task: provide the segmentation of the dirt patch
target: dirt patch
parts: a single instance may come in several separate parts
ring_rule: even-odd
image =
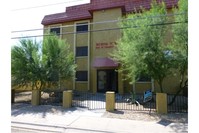
[[[26,103],[31,102],[32,92],[30,91],[26,92],[21,92],[15,93],[15,103],[19,103],[23,102]],[[50,99],[49,93],[41,92],[41,100],[43,103],[43,100]]]
[[[188,114],[186,113],[171,113],[163,115],[164,114],[158,114],[155,112],[148,113],[150,112],[148,111],[140,111],[124,110],[117,110],[115,111],[103,113],[105,114],[101,117],[115,118],[122,119],[137,120],[146,121],[158,121],[156,122],[161,121],[172,122],[187,123],[188,121]]]

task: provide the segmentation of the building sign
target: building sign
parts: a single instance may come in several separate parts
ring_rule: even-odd
[[[96,49],[105,48],[111,48],[115,47],[116,43],[117,42],[112,42],[106,43],[107,42],[103,43],[96,43]]]
[[[144,97],[143,102],[147,102],[151,100],[152,98],[152,94],[151,90],[146,90],[144,93]]]

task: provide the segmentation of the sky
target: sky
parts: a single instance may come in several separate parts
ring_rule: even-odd
[[[66,7],[79,4],[89,3],[91,1],[89,0],[45,0],[15,0],[13,4],[14,5],[11,10],[11,18],[15,18],[14,21],[14,22],[11,26],[11,31],[27,30],[32,29],[42,29],[43,27],[41,23],[42,20],[45,15],[57,13],[64,12]],[[35,30],[37,31],[25,32],[21,32],[11,33],[11,37],[27,36],[34,35],[42,35],[43,31],[41,30]],[[15,45],[17,40],[18,39],[12,39],[11,42],[12,45]],[[36,39],[41,39],[41,37],[40,37]]]
[[[17,36],[23,36],[31,34],[42,34],[42,30],[35,33],[11,33],[11,31],[42,28],[41,22],[44,16],[48,14],[52,14],[66,11],[65,10],[65,7],[77,4],[87,3],[91,0],[7,0],[0,3],[0,22],[1,26],[0,51],[0,82],[0,87],[1,91],[0,96],[0,105],[6,108],[1,108],[0,111],[1,124],[0,125],[4,132],[9,133],[10,131],[10,123],[11,121],[10,116],[11,112],[10,107],[11,109],[10,98],[10,89],[11,83],[10,85],[11,73],[10,69],[11,67],[10,62],[11,54],[10,49],[17,41],[10,38]],[[199,89],[198,85],[199,77],[198,79],[199,71],[198,73],[199,67],[199,36],[199,17],[198,13],[199,7],[198,9],[199,2],[196,0],[189,0],[189,43],[189,64],[188,68],[189,76],[189,97],[192,96],[189,100],[189,131],[193,133],[197,125],[194,125],[195,121],[195,114],[198,114],[199,108],[193,108],[198,105],[198,99]],[[62,3],[65,2],[67,3],[51,6],[39,7],[40,6],[58,3]],[[7,90],[9,91],[2,91],[2,89]],[[31,8],[33,7],[37,7],[39,8]],[[75,1],[77,2],[70,2]]]

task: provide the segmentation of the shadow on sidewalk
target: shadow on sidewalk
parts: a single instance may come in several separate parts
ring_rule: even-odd
[[[183,133],[181,132],[185,133],[188,132],[188,123],[182,123],[176,122],[178,123],[172,123],[174,122],[164,119],[162,119],[158,122],[157,123],[162,125],[166,127],[169,126],[170,126],[171,129],[176,133]]]
[[[188,133],[188,124],[184,123],[179,123],[181,124],[175,124],[170,126],[175,133]]]
[[[15,117],[19,115],[26,115],[24,114],[34,115],[38,114],[42,116],[42,118],[45,118],[48,113],[55,114],[72,114],[74,112],[78,111],[79,113],[84,112],[88,109],[83,108],[79,108],[73,107],[67,109],[62,107],[62,106],[43,105],[36,106],[30,105],[32,104],[22,103],[15,103],[11,105],[11,116]]]
[[[166,114],[168,115],[164,115],[160,116],[162,115],[159,116],[161,120],[157,122],[159,124],[165,126],[165,127],[170,126],[172,130],[176,133],[180,133],[184,132],[184,133],[188,132],[188,119],[186,114],[175,114],[175,119],[171,117],[173,117],[172,115],[174,114]],[[166,116],[168,117],[165,117]]]

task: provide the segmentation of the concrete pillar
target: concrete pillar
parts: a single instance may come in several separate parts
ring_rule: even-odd
[[[72,90],[67,90],[69,91],[64,91],[63,94],[63,107],[66,108],[70,108],[72,105]]]
[[[163,114],[167,114],[167,94],[165,93],[156,93],[156,107],[157,113]]]
[[[32,90],[32,97],[31,104],[34,105],[39,105],[40,103],[41,94],[40,90]]]
[[[106,91],[106,111],[114,111],[115,107],[115,92],[108,91],[107,93]]]
[[[11,103],[14,103],[15,101],[15,90],[13,89],[11,89]]]

